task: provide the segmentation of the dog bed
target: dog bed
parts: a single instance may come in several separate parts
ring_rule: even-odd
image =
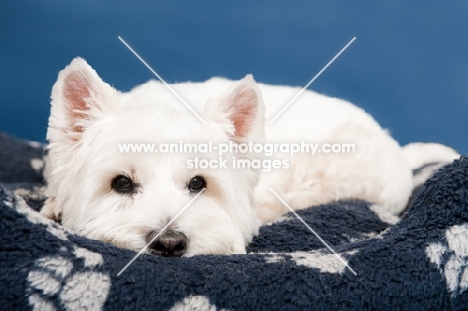
[[[189,258],[166,258],[143,254],[118,277],[118,272],[135,256],[135,252],[73,234],[37,214],[43,202],[44,187],[41,182],[42,154],[43,146],[12,139],[0,134],[0,183],[0,264],[0,306],[5,310],[282,310],[467,310],[468,304],[468,157],[463,157],[438,172],[426,183],[401,219],[365,202],[357,201],[342,201],[297,212],[341,257],[356,274],[349,269],[332,253],[291,213],[276,222],[261,226],[260,233],[249,246],[247,255],[202,255]]]

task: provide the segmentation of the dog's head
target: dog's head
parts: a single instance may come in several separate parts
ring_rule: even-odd
[[[47,217],[61,220],[62,224],[73,232],[135,250],[141,249],[183,209],[199,192],[204,191],[149,247],[154,253],[171,256],[202,254],[220,254],[243,253],[246,245],[257,232],[259,224],[252,206],[252,191],[258,181],[258,171],[233,169],[231,156],[224,156],[226,167],[222,169],[204,169],[187,166],[188,161],[196,159],[218,160],[218,153],[177,153],[123,152],[118,144],[160,143],[222,143],[264,140],[264,109],[262,99],[254,80],[249,76],[235,83],[219,97],[208,101],[201,115],[207,124],[203,124],[192,112],[172,108],[180,105],[176,97],[158,97],[156,88],[146,87],[122,94],[103,81],[83,59],[77,58],[60,73],[52,91],[52,104],[47,137],[50,143],[47,167],[48,199],[41,213]]]

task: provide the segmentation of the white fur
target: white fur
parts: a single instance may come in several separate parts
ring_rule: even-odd
[[[203,125],[162,83],[150,81],[127,93],[120,93],[101,80],[96,73],[84,60],[77,58],[60,73],[52,92],[52,105],[47,136],[50,142],[46,175],[48,184],[47,201],[41,213],[50,218],[61,218],[64,226],[77,233],[136,250],[145,246],[148,232],[163,228],[193,196],[186,188],[186,183],[195,175],[204,175],[208,182],[207,190],[173,223],[172,228],[186,234],[189,239],[188,255],[207,253],[229,254],[245,252],[245,247],[257,232],[260,222],[276,219],[287,211],[268,189],[272,188],[294,208],[298,209],[346,198],[363,199],[382,206],[396,214],[404,209],[412,189],[411,170],[401,148],[371,116],[361,109],[345,101],[306,91],[271,125],[265,125],[301,88],[256,83],[250,75],[237,82],[216,78],[200,83],[184,83],[171,85],[175,91],[191,105],[209,124]],[[290,169],[262,173],[258,170],[188,170],[185,162],[194,156],[217,159],[217,155],[201,154],[124,154],[118,152],[117,143],[205,142],[262,141],[272,142],[355,143],[356,154],[323,154],[286,157],[290,162]],[[120,174],[131,176],[140,186],[138,192],[132,196],[118,194],[110,188],[111,179]],[[67,90],[75,85],[86,96],[85,105],[80,106],[81,113],[71,110]],[[234,120],[242,121],[244,128],[237,128]],[[232,154],[223,157],[230,161]],[[247,158],[258,156],[250,153]]]
[[[452,148],[436,143],[411,143],[403,147],[403,151],[411,168],[419,170],[413,176],[413,187],[417,187],[421,185],[439,169],[445,165],[450,164],[461,156]]]

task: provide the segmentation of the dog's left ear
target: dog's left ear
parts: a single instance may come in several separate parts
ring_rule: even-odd
[[[207,103],[204,110],[204,116],[208,119],[222,126],[235,142],[239,142],[251,140],[254,141],[260,141],[264,140],[265,109],[260,91],[252,75],[248,75],[233,85],[218,98]]]

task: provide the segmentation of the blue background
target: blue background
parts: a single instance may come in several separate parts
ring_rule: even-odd
[[[468,153],[468,47],[468,1],[253,1],[122,1],[75,1],[18,1],[2,0],[0,4],[0,99],[0,130],[22,138],[44,141],[47,125],[50,92],[59,72],[76,56],[82,56],[93,66],[105,81],[124,91],[155,77],[116,37],[121,36],[168,82],[201,81],[216,75],[237,79],[251,72],[259,82],[304,86],[354,35],[357,39],[309,88],[313,90],[349,100],[367,110],[403,144],[414,141],[437,141],[451,146],[463,153]]]

